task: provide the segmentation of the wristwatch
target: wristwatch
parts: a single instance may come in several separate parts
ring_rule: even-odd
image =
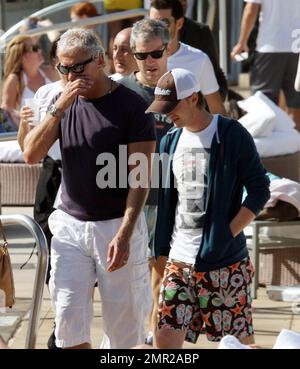
[[[65,114],[62,110],[59,109],[53,104],[49,106],[47,112],[53,116],[54,117],[63,118]]]

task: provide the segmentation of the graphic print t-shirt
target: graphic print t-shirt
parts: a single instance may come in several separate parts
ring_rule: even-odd
[[[191,132],[184,128],[179,140],[174,154],[173,163],[173,171],[178,193],[178,201],[176,211],[176,215],[171,244],[170,258],[190,264],[194,264],[200,245],[202,237],[202,231],[205,218],[205,207],[207,192],[207,181],[208,165],[210,154],[211,143],[217,128],[217,123],[218,117],[215,115],[207,128],[199,132]]]

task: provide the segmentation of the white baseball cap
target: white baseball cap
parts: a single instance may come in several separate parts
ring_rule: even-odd
[[[180,101],[190,96],[195,92],[200,92],[200,86],[194,74],[186,69],[180,68],[176,68],[166,73],[158,80],[157,85],[154,92],[155,98],[151,105],[150,105],[146,111],[146,113],[154,112],[166,114],[172,111]]]

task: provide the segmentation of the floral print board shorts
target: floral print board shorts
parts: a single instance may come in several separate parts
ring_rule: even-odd
[[[251,284],[254,273],[254,269],[249,257],[227,267],[212,271],[206,272],[198,272],[194,271],[192,266],[170,260],[167,263],[163,280],[160,291],[158,315],[158,329],[169,328],[181,331],[186,328],[187,332],[185,340],[194,343],[196,343],[201,330],[205,325],[206,334],[209,341],[220,341],[223,336],[228,335],[233,335],[240,339],[253,334],[251,303]]]

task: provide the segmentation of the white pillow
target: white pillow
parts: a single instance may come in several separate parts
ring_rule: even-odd
[[[254,95],[247,99],[238,102],[239,107],[240,107],[247,112],[251,112],[259,110],[259,102],[263,102],[265,106],[266,106],[274,112],[275,116],[273,123],[274,125],[274,131],[279,131],[279,132],[292,130],[295,126],[294,121],[290,118],[286,112],[285,112],[264,94],[260,90],[254,94]]]
[[[276,340],[275,345],[274,343],[273,349],[300,349],[300,334],[296,332],[285,329],[282,329]]]
[[[8,163],[19,162],[24,162],[23,154],[17,141],[13,140],[14,141],[6,141],[0,142],[0,162]]]
[[[259,137],[253,138],[258,152],[261,158],[265,158],[270,157],[290,154],[295,153],[300,150],[300,135],[295,129],[283,132],[274,131],[269,137]]]
[[[271,135],[273,130],[274,126],[275,113],[260,99],[255,96],[252,96],[247,99],[238,102],[238,104],[243,110],[247,111],[247,114],[240,118],[239,121],[249,132],[253,137],[262,137]]]

